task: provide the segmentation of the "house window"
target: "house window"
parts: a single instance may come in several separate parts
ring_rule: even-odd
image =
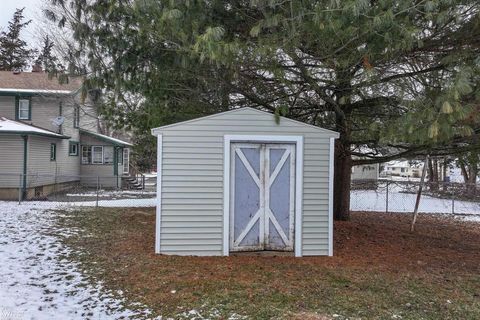
[[[30,120],[31,111],[30,108],[30,100],[28,99],[18,99],[18,111],[17,116],[18,120]]]
[[[112,147],[107,147],[107,146],[103,148],[104,155],[103,153],[103,159],[105,164],[113,164],[114,159],[114,148]]]
[[[79,152],[79,144],[76,142],[69,142],[69,155],[72,156],[78,156]]]
[[[91,148],[92,160],[91,164],[103,164],[103,146],[92,146]]]
[[[82,145],[81,150],[81,164],[113,164],[114,160],[114,147],[110,146],[88,146]]]
[[[56,145],[55,143],[51,143],[50,148],[50,159],[51,161],[55,161],[56,159]]]
[[[73,127],[75,128],[79,128],[80,116],[80,109],[78,105],[77,104],[74,108],[73,123]]]
[[[81,161],[82,164],[90,164],[91,162],[91,146],[82,146],[82,150]]]

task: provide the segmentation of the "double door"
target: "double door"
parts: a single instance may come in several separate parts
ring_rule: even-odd
[[[260,250],[293,251],[294,244],[295,172],[295,144],[244,143],[233,143],[231,145],[230,214],[230,251],[255,251]]]

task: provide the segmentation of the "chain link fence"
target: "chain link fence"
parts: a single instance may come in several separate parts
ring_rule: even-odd
[[[4,200],[17,201],[21,203],[25,201],[34,201],[55,202],[61,204],[84,206],[141,207],[152,207],[156,205],[155,201],[156,197],[156,176],[152,175],[148,176],[141,174],[134,176],[77,175],[27,174],[29,175],[18,174],[0,173],[0,200]]]
[[[419,181],[371,180],[353,180],[351,187],[351,191],[350,206],[352,211],[402,212],[413,212],[420,183]],[[480,187],[476,184],[472,184],[445,182],[425,182],[420,201],[419,212],[424,213],[433,213],[476,216],[480,214]]]
[[[28,175],[4,173],[0,173],[0,200],[6,200],[22,202],[27,201],[42,201],[76,206],[125,207],[154,207],[156,203],[156,174],[148,175],[140,174],[135,176],[71,175],[32,174]],[[399,212],[413,212],[420,181],[400,181],[381,179],[377,180],[352,180],[350,206],[352,211]],[[480,216],[480,187],[475,184],[471,184],[444,182],[425,182],[419,208],[420,213],[434,213],[473,216]]]

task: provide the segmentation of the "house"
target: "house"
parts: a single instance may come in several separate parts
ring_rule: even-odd
[[[333,169],[334,141],[339,135],[335,132],[282,117],[278,123],[273,114],[246,107],[153,129],[152,134],[158,137],[156,238],[155,252],[163,254],[209,256],[214,254],[227,256],[232,252],[270,250],[291,252],[298,256],[333,255]]]
[[[376,164],[362,165],[352,166],[352,168],[351,177],[352,181],[369,180],[378,180],[379,176],[379,165],[378,163]]]
[[[380,167],[378,163],[374,164],[368,164],[352,166],[351,171],[351,178],[352,182],[359,181],[363,181],[370,180],[368,181],[378,180],[379,177]],[[368,154],[379,154],[378,151],[372,149],[365,145],[355,146],[352,151],[359,153]],[[359,156],[356,155],[352,156],[353,160],[368,159],[368,157],[364,156]]]
[[[381,175],[396,177],[411,178],[420,178],[422,174],[423,167],[423,163],[415,163],[404,160],[395,160],[384,164],[384,170]]]
[[[95,185],[100,178],[102,187],[120,187],[122,174],[128,172],[130,143],[100,134],[96,110],[89,100],[83,103],[80,98],[81,79],[73,78],[66,84],[60,84],[56,78],[51,79],[45,72],[19,72],[0,71],[0,199],[18,199],[19,195],[26,199],[45,196],[54,191],[66,189],[75,184]]]

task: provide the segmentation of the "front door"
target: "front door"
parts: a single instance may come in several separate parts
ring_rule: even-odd
[[[295,170],[295,144],[235,143],[231,145],[230,216],[230,251],[237,251],[276,250],[281,251],[293,251],[294,228]]]

